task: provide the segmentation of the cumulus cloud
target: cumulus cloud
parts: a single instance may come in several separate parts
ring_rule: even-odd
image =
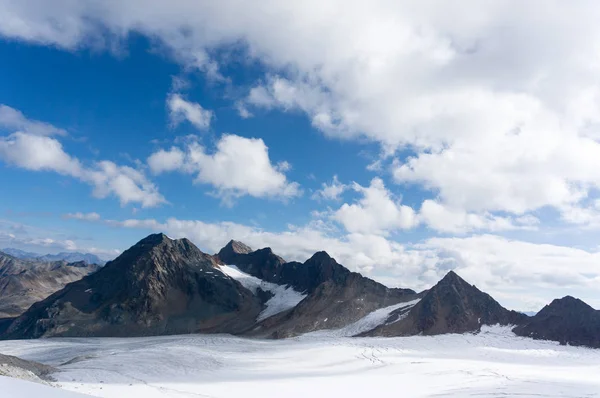
[[[341,183],[338,179],[337,175],[334,175],[332,182],[330,184],[326,183],[322,183],[322,189],[319,190],[313,193],[314,194],[310,197],[314,200],[331,200],[335,201],[340,200],[340,196],[348,189],[348,185]]]
[[[180,94],[174,93],[169,95],[167,101],[167,105],[172,126],[175,127],[186,120],[200,130],[206,130],[210,127],[211,121],[214,117],[214,113],[210,110],[206,110],[199,104],[185,100]]]
[[[600,185],[599,103],[600,93],[600,58],[595,44],[600,40],[600,7],[594,1],[568,2],[531,2],[462,0],[459,7],[470,11],[456,16],[457,5],[430,0],[418,2],[356,1],[337,0],[328,7],[315,0],[299,3],[259,1],[243,6],[232,0],[214,3],[177,0],[168,3],[133,0],[96,3],[67,1],[49,4],[29,1],[0,3],[0,36],[41,44],[48,44],[71,49],[126,37],[132,30],[160,41],[180,63],[203,71],[209,76],[220,76],[218,61],[210,56],[216,49],[239,44],[249,56],[259,60],[269,71],[255,83],[244,100],[235,99],[242,116],[249,116],[253,107],[274,108],[304,112],[316,127],[332,137],[363,138],[381,143],[384,155],[392,155],[399,148],[409,148],[414,154],[408,159],[399,158],[393,170],[397,183],[417,182],[436,192],[442,204],[468,211],[502,211],[519,214],[547,206],[559,208],[572,206]],[[180,102],[180,117],[203,113],[203,108],[189,108],[187,102]],[[207,126],[205,117],[192,117],[201,126]],[[235,15],[224,11],[237,8]]]
[[[174,147],[168,150],[160,150],[151,155],[146,162],[154,173],[160,173],[172,171],[178,171],[195,174],[195,182],[210,185],[214,187],[218,196],[226,200],[247,195],[255,197],[273,197],[285,199],[301,195],[301,191],[298,183],[288,181],[284,173],[291,166],[286,162],[282,162],[277,165],[273,165],[269,157],[268,149],[262,139],[250,138],[230,134],[223,135],[217,143],[214,151],[210,152],[202,145],[194,141],[188,143],[186,148],[182,149]]]
[[[127,166],[120,166],[110,161],[99,161],[88,167],[84,166],[78,159],[65,152],[60,142],[54,138],[21,132],[17,132],[5,137],[0,137],[0,159],[9,164],[32,171],[51,171],[75,178],[93,186],[93,196],[100,198],[115,196],[120,200],[121,204],[138,203],[145,207],[152,207],[166,202],[154,184],[149,181],[142,172]]]
[[[496,216],[488,213],[480,214],[466,212],[460,208],[456,209],[451,208],[433,200],[425,200],[422,204],[419,212],[420,220],[433,230],[446,233],[457,233],[462,234],[476,230],[497,231],[501,231],[521,229],[528,230],[535,230],[539,221],[536,217],[529,215],[516,218]]]
[[[0,104],[0,128],[4,128],[13,131],[23,131],[31,134],[40,135],[59,135],[63,136],[68,134],[64,129],[58,128],[48,123],[29,119],[20,111],[6,105]]]
[[[395,200],[385,186],[383,182],[380,178],[374,178],[369,187],[364,187],[356,183],[353,184],[352,188],[363,196],[357,203],[351,204],[345,203],[334,213],[332,217],[343,225],[349,233],[368,233],[385,234],[388,230],[405,229],[410,229],[417,225],[418,221],[415,212],[411,207],[400,204],[400,200]]]

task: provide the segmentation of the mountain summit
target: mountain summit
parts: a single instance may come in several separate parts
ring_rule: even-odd
[[[401,315],[395,319],[390,319],[383,325],[372,331],[370,335],[392,336],[415,335],[419,334],[430,335],[449,333],[460,333],[478,331],[482,325],[500,324],[504,325],[519,324],[528,319],[526,315],[505,309],[490,296],[468,283],[452,270],[446,276],[427,292],[421,300],[408,313]]]
[[[539,339],[559,341],[562,344],[579,345],[600,348],[600,311],[596,310],[581,300],[570,296],[566,296],[561,299],[556,299],[546,306],[527,322],[517,327],[513,330],[517,335]]]
[[[218,332],[237,333],[253,325],[261,307],[259,300],[239,283],[222,273],[213,257],[200,251],[193,243],[186,239],[173,240],[163,234],[153,234],[140,241],[97,272],[69,285],[46,299],[34,305],[10,325],[4,337],[9,338],[26,338],[48,336],[127,336],[206,332]]]

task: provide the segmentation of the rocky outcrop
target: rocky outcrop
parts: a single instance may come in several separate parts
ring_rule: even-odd
[[[282,280],[286,280],[300,289],[309,293],[307,297],[291,310],[267,319],[248,333],[257,336],[276,338],[283,338],[317,330],[341,328],[358,320],[377,309],[416,298],[416,293],[411,289],[391,289],[359,274],[350,271],[338,263],[325,252],[318,252],[303,264],[299,263],[287,263],[283,265]]]
[[[408,313],[396,314],[385,323],[367,334],[373,336],[402,336],[422,334],[427,335],[434,335],[448,333],[462,333],[479,331],[482,325],[491,325],[495,324],[508,325],[521,324],[527,319],[526,315],[505,309],[490,296],[465,281],[451,270],[445,277],[426,293],[423,297]]]
[[[69,285],[42,301],[35,304],[21,316],[14,320],[2,336],[4,338],[32,338],[50,336],[134,336],[205,332],[239,333],[251,327],[262,307],[258,298],[240,284],[220,271],[213,256],[203,253],[187,239],[173,240],[162,234],[153,234],[142,240],[97,272]]]
[[[600,348],[600,311],[596,310],[584,302],[571,296],[567,296],[561,299],[556,299],[546,306],[533,317],[529,319],[524,323],[513,329],[514,333],[518,335],[537,339],[558,341],[563,344]]]
[[[58,370],[53,367],[32,361],[24,360],[20,358],[12,356],[0,354],[0,376],[16,377],[21,379],[38,382],[45,380],[51,380],[50,375]]]
[[[234,265],[244,272],[267,282],[278,284],[288,284],[286,283],[280,283],[281,277],[282,266],[286,261],[272,252],[271,248],[266,248],[254,251],[246,245],[240,242],[231,240],[215,257],[224,264],[230,265]]]
[[[94,264],[89,264],[82,262],[68,263],[64,261],[47,262],[36,260],[22,260],[0,252],[0,318],[14,317],[23,313],[33,304],[44,299],[53,293],[63,288],[69,283],[76,281],[98,270],[101,266]]]

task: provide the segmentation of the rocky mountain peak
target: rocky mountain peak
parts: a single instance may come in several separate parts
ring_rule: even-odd
[[[527,316],[504,308],[490,296],[464,280],[455,271],[450,271],[433,287],[425,294],[421,300],[402,321],[389,324],[376,330],[374,334],[390,336],[423,334],[430,335],[449,333],[460,333],[478,331],[482,325],[500,324],[504,325],[517,324],[521,323]]]
[[[135,246],[154,246],[163,243],[168,243],[173,241],[173,240],[163,233],[158,233],[154,234],[151,234],[137,242]]]
[[[325,251],[320,251],[313,254],[313,256],[306,262],[317,262],[321,263],[326,262],[335,262],[335,260]]]
[[[528,319],[525,323],[513,329],[513,332],[518,335],[538,339],[559,341],[562,344],[580,345],[592,347],[600,348],[600,311],[596,310],[581,300],[570,296],[567,296],[560,299],[556,299],[546,306],[533,317]]]
[[[539,313],[541,316],[545,316],[560,313],[573,312],[593,312],[596,310],[581,300],[570,296],[565,296],[564,298],[558,299],[553,300],[550,304],[545,306]]]
[[[231,240],[219,251],[218,256],[224,261],[225,258],[230,258],[237,255],[249,254],[254,251],[250,247],[242,242],[234,240]]]
[[[152,234],[137,243],[98,271],[66,287],[33,306],[9,326],[6,335],[15,338],[49,336],[68,336],[83,335],[106,336],[124,336],[154,334],[193,333],[201,331],[228,332],[238,332],[252,325],[261,309],[261,301],[239,283],[220,272],[214,257],[203,252],[187,239],[171,239],[163,234]]]

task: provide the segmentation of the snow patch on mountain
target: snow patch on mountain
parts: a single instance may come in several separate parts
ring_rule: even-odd
[[[315,331],[304,335],[306,337],[349,337],[356,336],[362,333],[372,330],[385,323],[390,316],[392,312],[401,309],[408,310],[397,318],[394,322],[404,318],[408,313],[410,308],[414,307],[421,299],[416,299],[414,300],[400,303],[375,310],[359,320],[351,324],[339,329]]]
[[[273,283],[267,282],[243,272],[234,265],[221,265],[220,268],[222,272],[241,283],[246,288],[257,295],[258,289],[272,293],[274,296],[265,303],[266,307],[258,316],[257,321],[261,321],[267,318],[294,307],[307,296],[306,295],[296,291],[291,287],[284,285],[280,285]]]

